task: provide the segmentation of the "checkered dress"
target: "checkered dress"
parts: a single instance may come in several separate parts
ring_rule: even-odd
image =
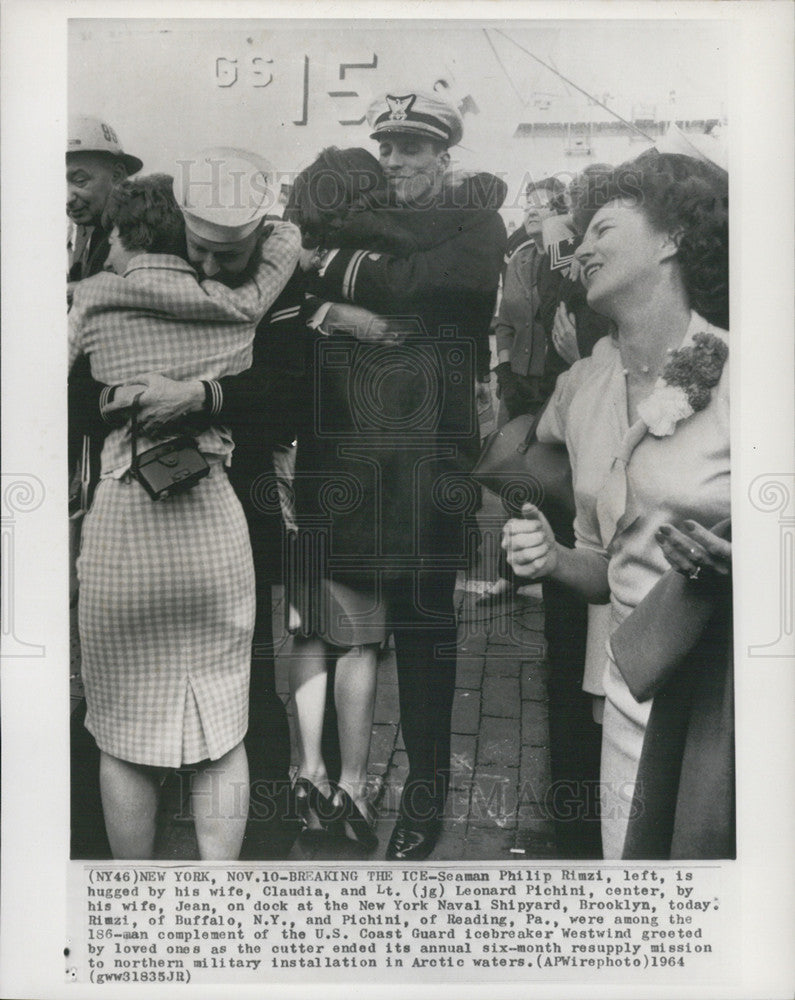
[[[127,761],[167,768],[220,757],[240,742],[247,728],[250,647],[254,622],[254,572],[246,521],[220,460],[231,452],[231,440],[215,429],[216,438],[198,437],[200,449],[210,456],[211,473],[188,492],[155,503],[125,471],[129,466],[129,446],[119,434],[108,437],[103,452],[103,476],[84,522],[78,572],[80,582],[79,623],[87,707],[86,725],[103,751]],[[105,274],[81,283],[70,318],[70,360],[82,350],[89,354],[95,378],[121,383],[149,370],[182,379],[213,378],[244,369],[250,363],[252,338],[260,309],[265,312],[292,272],[299,244],[292,226],[285,240],[280,279],[275,279],[273,264],[267,270],[267,294],[260,269],[256,305],[240,310],[240,289],[202,286],[178,258],[143,256],[125,279]]]
[[[80,582],[79,621],[87,709],[86,724],[102,750],[129,762],[170,767],[221,756],[242,740],[247,726],[250,647],[254,621],[254,572],[246,521],[222,465],[215,463],[209,475],[188,492],[154,503],[135,480],[102,479],[84,524],[78,572]]]

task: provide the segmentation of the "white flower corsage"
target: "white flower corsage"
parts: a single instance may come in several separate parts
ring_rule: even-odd
[[[728,356],[728,347],[723,340],[710,333],[699,333],[694,336],[692,345],[674,352],[668,361],[650,396],[638,405],[638,414],[647,426],[650,433],[657,437],[671,436],[680,421],[705,408],[710,401],[712,388],[719,382],[725,361]]]
[[[668,385],[662,378],[658,378],[652,393],[648,398],[638,405],[638,414],[646,424],[651,434],[657,437],[662,437],[672,435],[679,421],[692,415],[694,411],[688,399],[686,392],[681,387]]]

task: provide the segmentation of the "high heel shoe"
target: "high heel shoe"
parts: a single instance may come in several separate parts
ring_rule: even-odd
[[[371,851],[378,846],[378,838],[373,831],[371,824],[359,809],[354,801],[347,791],[336,784],[333,800],[337,808],[335,814],[339,822],[343,825],[347,825],[356,841],[366,850]]]
[[[331,798],[325,795],[307,778],[299,777],[294,781],[293,790],[295,795],[296,811],[305,829],[312,829],[312,815],[316,818],[322,830],[326,830],[334,818],[335,808]]]

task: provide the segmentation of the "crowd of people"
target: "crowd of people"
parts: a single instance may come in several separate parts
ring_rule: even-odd
[[[451,718],[456,668],[455,579],[470,567],[482,493],[472,473],[480,452],[478,400],[489,393],[492,333],[501,431],[531,414],[536,440],[565,447],[571,467],[572,510],[530,503],[507,511],[495,596],[541,580],[547,645],[552,780],[570,789],[565,806],[555,816],[560,857],[728,857],[734,852],[730,612],[727,176],[706,159],[653,149],[620,166],[593,164],[567,185],[552,176],[527,185],[524,223],[508,239],[500,211],[508,188],[495,173],[452,171],[450,150],[463,140],[463,118],[450,103],[421,92],[376,97],[366,113],[376,150],[327,148],[294,179],[281,219],[270,214],[266,165],[255,152],[216,146],[179,158],[171,175],[139,176],[143,163],[123,150],[113,127],[87,115],[71,120],[67,155],[70,452],[76,525],[82,521],[75,584],[86,705],[73,725],[73,854],[152,858],[163,774],[187,767],[200,858],[238,859],[250,806],[240,788],[267,788],[273,817],[353,842],[365,857],[378,843],[367,772],[380,649],[393,642],[408,770],[385,858],[417,862],[431,855],[443,828],[451,774]],[[296,760],[274,674],[271,587],[285,585]],[[79,824],[100,796],[108,845]],[[689,625],[671,637],[670,614]]]

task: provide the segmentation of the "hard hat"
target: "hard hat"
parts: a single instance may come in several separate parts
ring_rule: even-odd
[[[143,162],[137,157],[124,153],[116,132],[110,125],[96,117],[84,115],[73,115],[69,120],[67,146],[67,154],[83,152],[100,152],[109,154],[121,160],[129,177],[142,169]]]

